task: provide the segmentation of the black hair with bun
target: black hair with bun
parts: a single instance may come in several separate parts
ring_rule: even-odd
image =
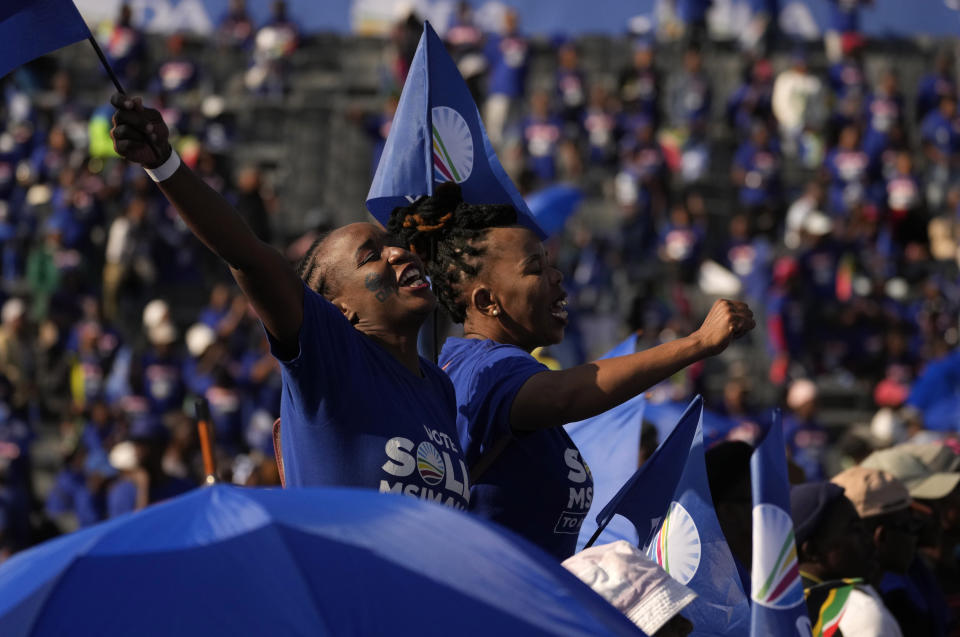
[[[396,208],[391,214],[387,228],[388,232],[398,238],[424,261],[438,299],[456,323],[463,323],[466,317],[467,301],[460,298],[459,285],[479,275],[486,248],[480,244],[490,228],[511,226],[517,224],[517,212],[513,206],[498,204],[470,204],[463,201],[460,188],[456,183],[449,182],[437,186],[433,195],[421,197],[409,206]]]

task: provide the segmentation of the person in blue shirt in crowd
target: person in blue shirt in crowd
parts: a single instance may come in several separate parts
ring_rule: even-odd
[[[740,187],[739,200],[743,209],[755,218],[757,229],[764,232],[772,232],[776,225],[782,205],[781,178],[782,159],[778,142],[772,136],[767,123],[763,121],[755,121],[751,129],[751,138],[742,144],[735,154],[732,171],[732,181]]]
[[[530,115],[523,120],[520,126],[521,134],[529,168],[543,184],[550,184],[556,177],[556,165],[554,159],[558,145],[563,137],[564,131],[563,121],[551,113],[550,98],[549,94],[543,91],[538,91],[532,94],[530,101],[531,109]]]
[[[784,436],[790,460],[803,470],[806,481],[816,481],[824,479],[824,468],[823,464],[828,446],[828,435],[825,429],[816,419],[818,391],[816,384],[811,380],[802,378],[791,382],[786,398],[787,413],[783,415],[783,426]]]
[[[734,130],[742,134],[748,134],[756,121],[773,122],[772,101],[773,77],[773,67],[768,59],[758,59],[750,68],[749,75],[744,82],[731,96],[728,100],[726,109],[727,121]]]
[[[670,126],[685,131],[697,121],[705,121],[710,111],[712,92],[709,78],[703,69],[701,50],[695,46],[689,46],[683,55],[683,71],[673,76],[668,84],[666,99],[668,122]]]
[[[904,99],[899,87],[897,75],[892,69],[886,69],[883,74],[875,91],[870,95],[865,104],[866,125],[866,132],[864,138],[864,150],[871,156],[875,155],[890,144],[891,132],[897,127],[902,127],[904,123]]]
[[[437,304],[419,260],[383,230],[369,223],[350,224],[314,241],[296,271],[279,252],[257,238],[231,206],[182,163],[170,147],[167,129],[158,111],[143,107],[140,99],[116,94],[111,100],[116,110],[112,135],[117,152],[128,160],[162,172],[153,174],[163,192],[195,234],[226,263],[263,324],[273,353],[282,366],[281,433],[284,474],[288,486],[329,485],[362,487],[433,500],[463,510],[470,500],[469,481],[455,430],[456,404],[452,384],[439,368],[418,356],[417,337],[421,325]]]
[[[948,50],[941,50],[936,56],[934,62],[934,68],[932,72],[922,77],[917,88],[915,116],[918,122],[922,122],[925,117],[939,106],[941,98],[945,96],[957,96],[957,88],[953,70],[953,54]]]
[[[489,138],[494,147],[499,147],[503,142],[504,130],[514,115],[513,111],[523,99],[529,55],[529,45],[525,37],[519,33],[519,22],[517,13],[511,9],[504,14],[503,34],[489,34],[485,50],[489,70],[488,95],[483,108],[483,118]]]
[[[455,322],[464,324],[464,338],[448,338],[438,360],[452,380],[457,394],[457,426],[461,444],[476,479],[472,483],[471,510],[519,533],[559,559],[569,557],[576,548],[577,533],[592,503],[592,479],[589,468],[561,425],[591,417],[612,408],[694,362],[722,351],[731,341],[754,328],[753,315],[744,303],[717,301],[698,332],[650,350],[551,372],[529,354],[535,348],[561,342],[567,322],[566,296],[560,271],[553,267],[539,238],[530,230],[517,224],[517,211],[510,205],[465,204],[457,184],[443,184],[430,196],[393,211],[387,228],[418,253],[438,255],[426,263],[437,295]]]
[[[658,103],[661,83],[659,75],[654,64],[654,52],[653,45],[648,39],[638,39],[634,44],[631,64],[620,71],[618,82],[619,96],[625,111],[644,115],[656,126],[659,122],[660,111]]]
[[[920,134],[928,164],[926,180],[928,184],[928,199],[932,207],[939,207],[946,195],[947,187],[955,177],[957,160],[960,153],[960,119],[957,115],[957,97],[951,93],[940,97],[939,107],[926,115],[921,124]]]
[[[827,202],[830,212],[834,215],[843,215],[848,213],[865,198],[869,165],[869,159],[866,153],[861,149],[858,128],[852,124],[841,129],[838,145],[828,153],[824,161],[824,167],[830,179]]]

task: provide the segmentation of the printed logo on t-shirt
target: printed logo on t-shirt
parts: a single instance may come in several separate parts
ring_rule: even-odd
[[[593,486],[579,486],[586,482],[590,476],[590,469],[580,457],[579,451],[575,448],[566,448],[564,455],[564,460],[568,469],[567,478],[572,483],[569,487],[569,497],[565,508],[555,525],[554,533],[569,534],[578,534],[592,502]]]
[[[404,436],[393,437],[386,442],[384,450],[388,460],[381,466],[382,470],[397,480],[381,479],[379,491],[406,495],[434,501],[462,510],[470,495],[467,468],[460,456],[460,452],[450,436],[437,430],[424,426],[427,439],[418,443]]]

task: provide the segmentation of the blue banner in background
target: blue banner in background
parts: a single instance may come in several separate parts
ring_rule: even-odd
[[[624,35],[631,19],[644,15],[653,25],[667,13],[665,0],[593,0],[587,3],[580,0],[506,0],[502,2],[487,0],[469,0],[481,17],[489,20],[501,14],[505,6],[517,9],[524,32],[537,35],[584,34]],[[402,6],[412,6],[442,34],[459,0],[287,0],[289,14],[298,22],[305,33],[325,32],[382,34]],[[925,0],[921,3],[902,0],[874,0],[873,5],[860,10],[862,32],[873,37],[954,36],[960,31],[960,0]],[[229,0],[132,0],[131,4],[140,23],[152,31],[167,32],[177,29],[209,34],[226,11]],[[776,0],[782,28],[816,38],[829,27],[830,0]],[[742,33],[750,16],[750,0],[713,0],[709,22],[720,37],[735,37]],[[114,19],[123,0],[77,0],[77,4],[87,21],[97,22]],[[248,2],[248,9],[256,24],[261,24],[268,18],[270,2],[264,1]]]

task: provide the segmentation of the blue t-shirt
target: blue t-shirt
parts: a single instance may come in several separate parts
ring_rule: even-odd
[[[281,433],[286,486],[349,486],[376,489],[438,502],[463,510],[469,501],[467,470],[454,431],[455,399],[449,380],[436,366],[421,358],[420,367],[424,377],[417,377],[386,351],[352,326],[338,309],[321,296],[304,285],[303,322],[299,333],[299,355],[287,361],[280,358],[271,337],[271,350],[280,361],[283,384],[281,403]]]
[[[471,510],[518,533],[561,560],[575,553],[578,533],[591,505],[593,494],[593,479],[576,446],[561,426],[517,436],[471,488]],[[530,377],[548,369],[519,347],[484,340],[449,338],[441,351],[440,364],[453,381],[457,402],[457,429],[467,462],[471,466],[503,437],[511,434],[510,414],[515,395]]]

